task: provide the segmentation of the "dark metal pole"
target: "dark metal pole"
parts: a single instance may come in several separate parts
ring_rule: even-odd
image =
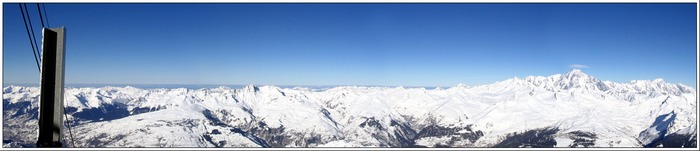
[[[59,28],[43,28],[43,48],[41,76],[41,91],[39,114],[39,136],[37,142],[37,147],[62,147],[61,140],[61,132],[63,120],[61,117],[63,113],[64,76],[65,52],[65,30],[64,26]]]

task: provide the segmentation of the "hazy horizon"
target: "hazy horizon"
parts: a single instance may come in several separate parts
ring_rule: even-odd
[[[491,83],[476,85],[470,85],[462,83],[458,83],[453,85],[441,86],[422,86],[400,85],[288,85],[266,84],[184,84],[149,84],[129,83],[125,84],[115,83],[66,83],[65,86],[68,87],[99,87],[112,86],[121,87],[130,86],[140,88],[192,88],[190,89],[209,88],[225,87],[236,88],[242,88],[249,85],[262,86],[269,85],[276,86],[284,88],[303,87],[310,88],[328,88],[344,86],[350,86],[373,87],[398,87],[415,88],[419,88],[434,89],[439,87],[444,88],[454,87],[459,85],[474,86],[486,85],[514,78],[526,78],[524,77],[513,77],[511,78],[495,81]],[[39,86],[39,83],[3,83],[3,88],[11,85],[24,86]],[[681,83],[670,83],[673,84],[682,84],[696,89],[696,85],[688,85]],[[530,75],[535,77],[540,76],[548,77],[553,75]],[[623,82],[612,81],[610,82],[623,83],[628,83],[632,81]],[[638,80],[656,80],[654,79],[635,79]],[[606,82],[611,80],[599,79]],[[581,70],[579,69],[571,69],[574,70]],[[589,75],[594,77],[594,75]]]

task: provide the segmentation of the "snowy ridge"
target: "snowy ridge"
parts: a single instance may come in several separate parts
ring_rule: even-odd
[[[697,121],[697,95],[693,88],[679,84],[670,84],[661,79],[651,80],[636,80],[626,83],[603,81],[575,69],[567,73],[548,76],[530,76],[523,78],[513,78],[487,85],[469,87],[462,84],[445,89],[439,88],[428,90],[424,88],[344,86],[320,90],[300,87],[288,88],[249,85],[238,90],[226,87],[193,89],[142,89],[131,87],[71,88],[65,90],[66,110],[73,123],[78,146],[175,147],[298,147],[367,146],[390,147],[444,146],[461,147],[554,147],[653,147],[661,145],[665,147],[682,147],[695,146]],[[31,147],[35,139],[38,87],[7,86],[3,89],[4,125],[4,145],[10,147]],[[523,140],[538,142],[517,142]]]

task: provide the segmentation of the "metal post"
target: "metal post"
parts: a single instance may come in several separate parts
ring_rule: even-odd
[[[65,50],[65,30],[64,26],[59,28],[43,28],[43,42],[42,46],[43,50],[41,76],[41,91],[39,114],[39,134],[37,142],[37,147],[62,147],[61,140],[61,132],[63,120],[62,118],[63,110],[64,78]]]

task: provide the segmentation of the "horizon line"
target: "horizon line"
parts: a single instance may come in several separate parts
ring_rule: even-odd
[[[341,84],[333,85],[329,84],[321,85],[307,85],[285,84],[137,84],[133,83],[129,84],[109,83],[67,83],[63,85],[101,85],[108,86],[121,85],[125,86],[136,85],[152,85],[156,86],[161,85],[188,85],[192,86],[193,85],[198,86],[196,85],[203,86],[246,86],[250,85],[257,86],[270,86],[293,87],[326,87],[333,86],[331,87],[352,86],[378,87],[426,87],[424,88],[433,87],[451,87],[458,86],[464,83],[459,83],[455,85],[451,86],[418,86],[396,85],[387,85],[365,84]],[[41,85],[38,83],[2,83],[7,86],[14,85]],[[478,86],[477,84],[473,86]]]

